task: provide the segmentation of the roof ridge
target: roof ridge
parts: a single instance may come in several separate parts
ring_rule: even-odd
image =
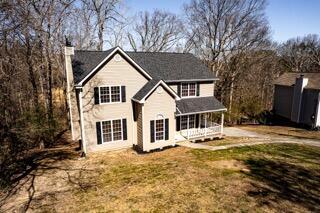
[[[186,53],[172,52],[157,52],[143,51],[124,51],[127,53],[144,53],[159,54],[189,54],[194,55],[191,53]]]

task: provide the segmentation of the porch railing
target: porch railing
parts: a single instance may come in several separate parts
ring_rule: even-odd
[[[220,134],[221,132],[221,125],[212,122],[208,122],[207,127],[208,128],[200,128],[202,127],[197,128],[193,128],[181,130],[181,135],[186,138],[188,139],[193,138],[197,138],[214,135],[216,134]]]

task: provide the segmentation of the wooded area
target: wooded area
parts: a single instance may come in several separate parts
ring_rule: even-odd
[[[221,79],[217,84],[216,95],[228,109],[228,123],[237,123],[244,119],[258,119],[260,113],[271,109],[273,96],[273,80],[284,72],[318,72],[320,65],[320,39],[318,35],[310,35],[299,38],[294,38],[280,44],[271,40],[270,29],[265,13],[266,0],[192,0],[183,6],[185,14],[179,15],[159,10],[151,12],[142,11],[133,17],[126,16],[127,7],[125,1],[114,0],[5,0],[0,2],[0,144],[0,163],[1,185],[6,183],[12,174],[3,172],[9,166],[23,155],[25,151],[35,147],[50,147],[61,133],[68,128],[64,60],[65,37],[69,38],[76,49],[89,50],[104,50],[118,45],[126,50],[159,52],[190,52],[204,61],[212,71]]]

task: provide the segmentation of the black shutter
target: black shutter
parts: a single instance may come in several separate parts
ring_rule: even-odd
[[[96,126],[97,136],[97,142],[98,144],[102,144],[101,131],[101,122],[96,122]]]
[[[198,83],[196,83],[197,93],[196,91],[196,96],[199,96],[200,94],[200,84]]]
[[[94,102],[95,104],[99,104],[99,87],[95,87],[94,90]]]
[[[121,86],[121,91],[122,97],[121,98],[122,102],[126,102],[126,93],[125,86]]]
[[[176,131],[180,131],[180,116],[178,117],[176,117]]]
[[[196,128],[200,127],[199,126],[199,114],[194,115],[196,116],[195,119],[196,124]]]
[[[177,92],[179,97],[181,97],[181,83],[178,83],[177,88]]]
[[[154,129],[154,120],[151,120],[150,123],[150,135],[151,133],[150,138],[152,143],[155,142],[154,132],[155,134]]]
[[[122,119],[123,131],[123,140],[127,140],[127,120],[126,119]]]
[[[165,119],[165,140],[168,140],[169,138],[169,119]]]

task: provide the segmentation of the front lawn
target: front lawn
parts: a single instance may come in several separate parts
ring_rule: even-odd
[[[85,212],[89,211],[102,212],[108,211],[135,212],[197,212],[202,211],[221,212],[277,212],[290,211],[295,212],[320,211],[320,148],[300,145],[282,144],[268,144],[217,151],[200,150],[177,147],[146,154],[138,154],[134,151],[129,150],[91,154],[86,160],[72,159],[61,162],[57,165],[50,165],[51,170],[42,170],[36,178],[42,179],[37,186],[37,179],[34,180],[35,195],[29,203],[28,210],[52,212]],[[19,199],[11,199],[11,211],[27,203],[18,203]]]

